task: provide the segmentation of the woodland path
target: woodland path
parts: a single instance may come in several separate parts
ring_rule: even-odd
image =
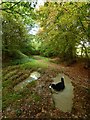
[[[48,67],[49,69],[56,70],[62,72],[70,77],[73,81],[71,82],[75,82],[74,83],[86,88],[88,88],[88,79],[90,71],[90,70],[88,70],[83,67],[83,63],[76,63],[70,66],[66,66],[65,63],[60,63],[62,64],[58,63],[60,64],[55,64],[59,62],[59,58],[55,58],[50,60],[51,61],[45,61],[43,58],[42,60],[40,56],[34,56],[34,58],[36,58],[38,62],[40,62],[45,63]]]
[[[89,70],[88,70],[83,67],[83,63],[76,63],[70,66],[66,66],[66,64],[60,62],[59,58],[55,58],[51,59],[39,56],[33,56],[34,59],[37,64],[38,62],[38,64],[42,62],[44,65],[49,66],[45,69],[39,68],[32,70],[34,69],[27,68],[29,69],[24,69],[20,67],[22,65],[9,66],[5,68],[3,68],[3,109],[3,115],[4,117],[13,118],[17,117],[22,118],[28,117],[29,118],[33,117],[38,118],[43,118],[47,116],[47,118],[64,118],[62,117],[69,118],[85,118],[89,115],[88,106],[89,108],[88,95],[89,90],[88,86],[89,86],[88,80],[88,76]],[[53,83],[52,78],[58,76],[56,75],[62,72],[70,78],[73,86],[74,86],[74,95],[72,112],[70,113],[65,113],[55,108],[53,103],[52,96],[52,95],[48,86],[52,81]],[[24,90],[25,91],[17,92],[16,92],[13,90],[14,86],[18,84],[24,80],[29,77],[32,72],[33,71],[37,71],[41,73],[41,77],[35,82],[33,82],[27,86]]]

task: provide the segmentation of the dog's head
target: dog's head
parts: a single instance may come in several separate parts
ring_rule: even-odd
[[[55,84],[51,84],[50,83],[49,88],[55,88]]]
[[[61,77],[61,82],[64,82],[64,77]]]

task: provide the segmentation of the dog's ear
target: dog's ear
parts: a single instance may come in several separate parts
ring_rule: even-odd
[[[61,77],[64,79],[64,76]]]

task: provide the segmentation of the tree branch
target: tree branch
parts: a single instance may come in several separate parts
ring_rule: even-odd
[[[24,15],[17,11],[13,11],[23,17]],[[6,12],[13,15],[13,13],[7,10],[4,11]]]
[[[12,6],[8,8],[0,8],[0,10],[10,10],[15,6],[21,2],[21,1],[17,2],[14,2],[16,3]],[[13,2],[8,2],[11,3],[15,3]],[[6,2],[2,2],[2,4],[4,3]]]

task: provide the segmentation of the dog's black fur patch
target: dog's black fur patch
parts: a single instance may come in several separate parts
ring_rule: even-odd
[[[61,80],[62,81],[56,84],[50,84],[51,88],[52,88],[57,91],[60,91],[64,89],[65,88],[64,79],[62,76]]]

